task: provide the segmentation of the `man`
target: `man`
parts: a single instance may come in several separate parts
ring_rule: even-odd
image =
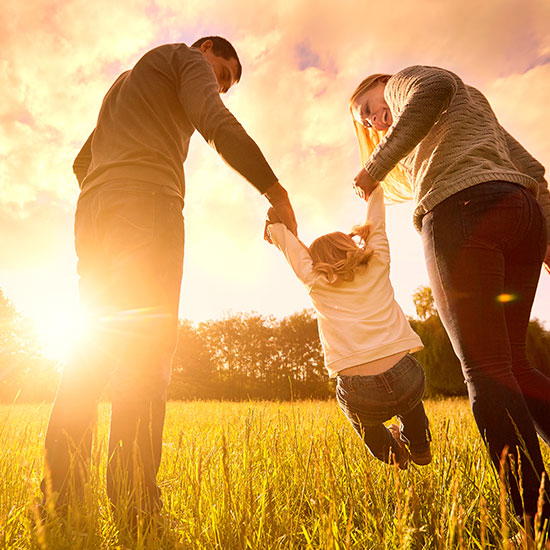
[[[120,75],[103,99],[96,127],[75,160],[73,167],[81,188],[75,219],[75,235],[81,301],[90,315],[91,327],[72,355],[63,374],[46,435],[46,474],[41,487],[46,498],[53,498],[59,508],[83,496],[88,477],[93,425],[99,399],[110,379],[112,403],[107,480],[107,492],[116,509],[131,505],[131,513],[155,513],[161,505],[156,476],[161,458],[162,436],[171,359],[175,348],[184,245],[183,205],[185,189],[183,167],[192,133],[197,129],[222,158],[267,197],[285,224],[296,233],[296,221],[286,193],[253,140],[224,105],[219,96],[240,80],[242,67],[233,46],[223,38],[214,36],[200,39],[190,47],[183,44],[165,44],[146,53],[132,69]]]

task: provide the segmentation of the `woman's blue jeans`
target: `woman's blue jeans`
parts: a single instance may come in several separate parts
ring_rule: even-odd
[[[517,478],[518,472],[509,471],[510,494],[518,517],[535,515],[541,477],[545,470],[537,437],[537,431],[546,442],[550,442],[550,379],[529,365],[526,353],[526,335],[546,245],[546,228],[541,211],[533,195],[521,186],[505,182],[486,182],[464,190],[445,200],[423,218],[422,235],[425,256],[431,285],[439,314],[462,366],[474,416],[480,432],[486,442],[493,464],[499,470],[503,452],[508,451],[507,467],[521,459],[521,489]],[[548,518],[550,510],[547,499],[544,514]]]
[[[336,398],[343,412],[374,456],[384,462],[391,463],[391,454],[398,455],[397,443],[383,423],[396,415],[402,423],[401,435],[412,450],[420,453],[426,451],[429,446],[430,436],[427,417],[425,413],[422,401],[426,383],[424,370],[416,359],[408,354],[399,361],[390,369],[380,374],[371,376],[337,376]]]

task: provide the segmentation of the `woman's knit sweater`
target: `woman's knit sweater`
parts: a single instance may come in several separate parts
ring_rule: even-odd
[[[544,176],[544,167],[525,150],[499,123],[486,98],[476,89],[465,84],[456,74],[440,68],[423,66],[411,66],[397,73],[388,80],[384,94],[393,116],[393,123],[366,163],[365,169],[375,180],[380,181],[399,163],[413,183],[415,198],[414,225],[420,231],[423,216],[448,197],[463,189],[488,181],[508,181],[524,186],[536,196],[548,224],[550,238],[550,196]]]

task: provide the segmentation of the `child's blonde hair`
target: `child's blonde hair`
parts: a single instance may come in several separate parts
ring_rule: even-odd
[[[356,99],[367,90],[380,81],[386,82],[391,76],[386,74],[373,74],[363,80],[354,91],[350,99],[350,109],[359,145],[361,164],[364,166],[370,156],[387,131],[378,131],[373,128],[365,128],[360,122],[356,120],[353,114],[353,106]],[[381,183],[386,201],[389,203],[404,202],[414,197],[414,190],[410,182],[401,167],[397,164],[393,170],[387,175]]]
[[[335,284],[340,281],[353,281],[356,273],[366,267],[373,253],[372,249],[367,246],[367,242],[370,231],[370,223],[365,225],[355,226],[349,234],[341,232],[335,232],[324,235],[314,240],[308,249],[313,262],[313,271],[326,277],[328,284]],[[359,245],[352,237],[359,236]]]

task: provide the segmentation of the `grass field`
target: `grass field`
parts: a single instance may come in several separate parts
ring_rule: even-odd
[[[426,408],[431,421],[434,460],[428,467],[413,466],[403,472],[385,465],[368,455],[334,402],[258,403],[232,403],[210,402],[170,403],[165,427],[164,452],[159,478],[163,492],[165,529],[130,542],[118,530],[110,512],[104,486],[107,435],[108,407],[102,404],[94,453],[91,490],[84,507],[74,510],[65,529],[54,521],[47,528],[34,526],[42,465],[43,441],[50,405],[18,405],[0,407],[0,549],[87,549],[128,548],[225,549],[454,549],[507,548],[506,536],[515,529],[478,433],[466,400],[427,401]]]

